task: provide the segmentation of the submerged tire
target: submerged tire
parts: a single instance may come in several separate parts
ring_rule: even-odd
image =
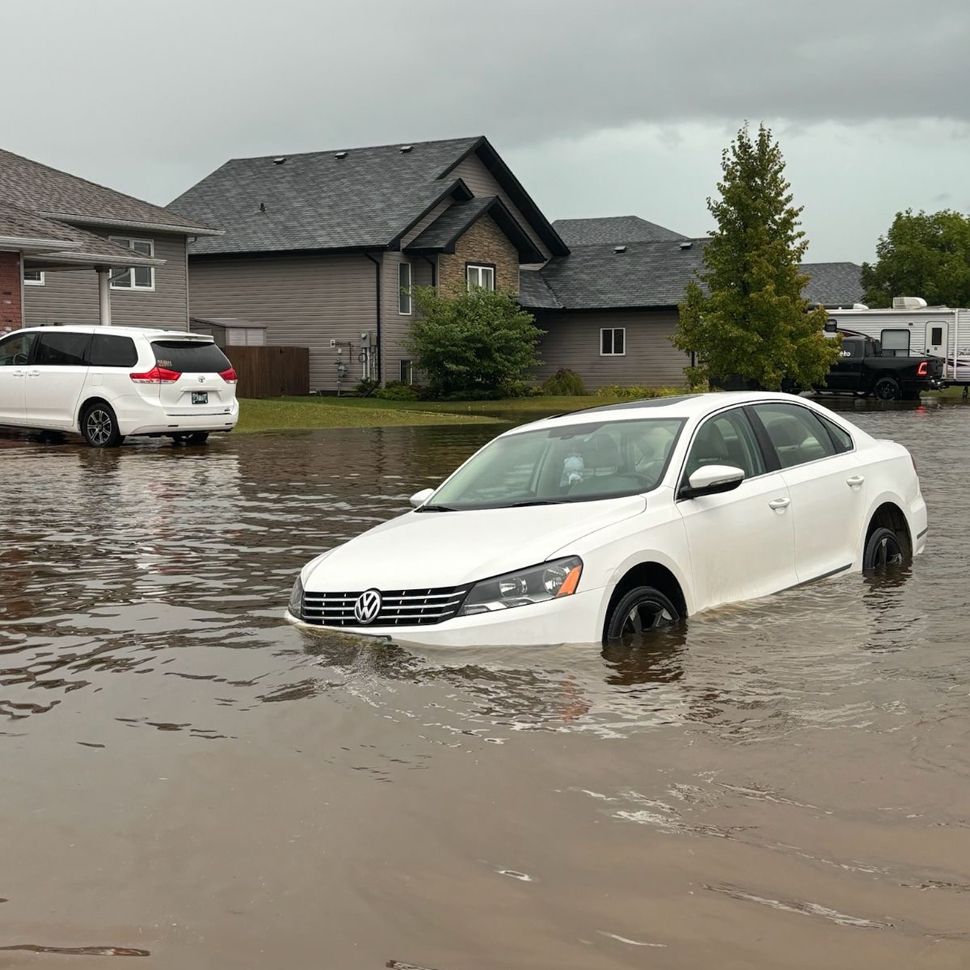
[[[869,573],[881,573],[903,564],[905,560],[903,545],[894,531],[885,527],[881,527],[874,530],[867,540],[863,558],[863,571]]]
[[[873,386],[873,393],[874,397],[880,400],[888,401],[899,400],[901,397],[901,391],[899,383],[893,378],[889,377],[880,377]]]
[[[119,433],[116,415],[109,405],[99,402],[95,402],[86,406],[82,412],[80,420],[80,432],[89,446],[97,448],[118,447],[125,437]]]
[[[678,609],[668,597],[654,587],[642,586],[630,590],[614,605],[608,618],[604,634],[604,642],[629,644],[635,642],[652,631],[661,630],[677,625],[682,618]]]

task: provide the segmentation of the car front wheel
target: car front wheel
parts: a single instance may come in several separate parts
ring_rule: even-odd
[[[654,587],[642,586],[630,590],[614,605],[607,622],[604,639],[607,643],[633,644],[652,632],[674,626],[680,622],[681,618],[680,612],[670,599]]]
[[[87,406],[82,413],[80,424],[81,433],[88,445],[98,448],[118,447],[122,442],[124,437],[119,431],[116,416],[112,408],[104,403],[96,402]]]
[[[867,540],[863,560],[863,571],[869,573],[881,573],[893,567],[901,565],[904,560],[903,548],[896,533],[889,528],[881,527],[874,530]]]

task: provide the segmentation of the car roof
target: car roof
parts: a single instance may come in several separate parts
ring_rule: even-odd
[[[106,333],[131,337],[140,336],[152,339],[187,339],[200,342],[210,342],[214,339],[209,335],[193,333],[186,330],[168,330],[138,327],[108,326],[92,324],[88,325],[59,325],[22,328],[26,331],[39,332],[55,330],[62,332],[87,333]]]
[[[728,406],[775,401],[809,403],[790,394],[771,392],[738,391],[691,394],[631,401],[605,405],[556,415],[513,429],[509,434],[527,430],[538,430],[559,426],[650,418],[656,419],[671,418],[685,420],[698,419]]]

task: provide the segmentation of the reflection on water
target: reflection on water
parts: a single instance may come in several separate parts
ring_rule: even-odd
[[[966,903],[970,898],[968,585],[963,577],[970,526],[962,470],[970,408],[854,408],[858,423],[915,451],[931,513],[931,551],[904,573],[876,579],[848,576],[707,614],[640,646],[422,650],[291,628],[279,619],[293,576],[309,557],[405,509],[409,493],[434,483],[494,432],[486,427],[355,430],[227,438],[201,451],[148,442],[110,453],[0,436],[0,803],[0,968],[73,955],[138,955],[157,967],[305,965],[468,967],[576,967],[695,966],[963,966],[970,960]]]

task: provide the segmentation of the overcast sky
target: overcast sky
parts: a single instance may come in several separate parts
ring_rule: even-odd
[[[549,218],[636,214],[684,233],[700,236],[712,226],[704,203],[718,178],[720,153],[744,119],[769,122],[780,140],[814,260],[872,259],[876,239],[899,209],[970,208],[970,1],[816,0],[493,0],[486,4],[454,0],[176,0],[149,3],[109,0],[37,0],[0,4],[4,75],[19,97],[5,96],[0,138],[3,147],[163,205],[231,157],[330,149],[486,133]]]

